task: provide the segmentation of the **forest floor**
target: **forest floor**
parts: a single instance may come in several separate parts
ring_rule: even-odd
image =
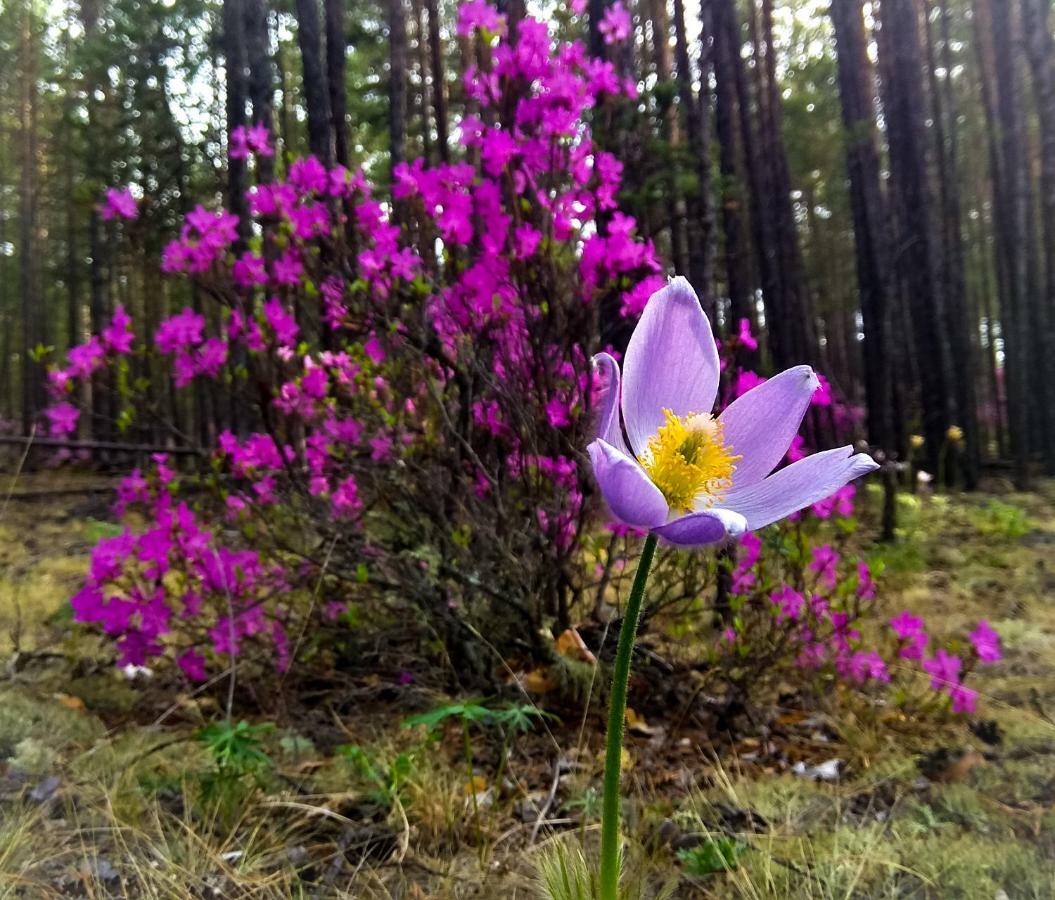
[[[243,731],[239,748],[266,752],[266,762],[219,772],[196,729],[217,715],[214,702],[141,677],[133,681],[104,662],[103,643],[72,628],[67,606],[107,514],[107,495],[49,495],[0,501],[0,767],[0,897],[273,898],[535,898],[538,860],[571,840],[596,848],[601,765],[596,720],[546,724],[514,744],[503,777],[495,777],[496,749],[469,730],[473,759],[466,762],[464,734],[452,715],[433,743],[401,722],[423,702],[404,704],[390,686],[364,675],[357,684],[360,712],[320,715],[330,731],[278,719],[272,728]],[[944,719],[901,726],[848,704],[781,714],[777,727],[716,754],[700,731],[643,717],[628,739],[627,872],[645,896],[776,898],[1053,898],[1055,882],[1055,483],[1043,482],[1035,492],[902,499],[902,532],[896,545],[872,545],[861,528],[861,551],[886,567],[879,584],[883,615],[912,609],[952,632],[986,616],[1001,635],[1006,657],[971,683],[983,693],[975,728]],[[18,491],[54,491],[61,482],[23,478]],[[497,797],[489,780],[516,786]]]

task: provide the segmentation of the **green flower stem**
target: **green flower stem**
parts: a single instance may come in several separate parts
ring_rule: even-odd
[[[600,900],[618,900],[618,892],[620,869],[620,792],[622,748],[628,685],[633,646],[635,641],[646,583],[657,545],[657,537],[650,533],[644,543],[630,595],[624,613],[617,650],[610,701],[604,776],[600,878]]]

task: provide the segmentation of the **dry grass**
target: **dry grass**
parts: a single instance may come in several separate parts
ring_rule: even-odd
[[[357,741],[382,767],[415,748],[414,766],[393,802],[378,805],[371,787],[346,759],[319,753],[303,738],[276,730],[265,747],[276,763],[261,788],[251,787],[231,809],[203,802],[201,777],[211,763],[189,726],[149,727],[126,724],[137,691],[110,669],[50,667],[31,654],[56,648],[91,660],[101,647],[91,638],[73,638],[61,616],[92,541],[91,509],[79,503],[10,504],[0,528],[0,650],[23,653],[0,690],[0,897],[289,898],[537,898],[539,871],[581,871],[580,846],[591,860],[596,848],[595,810],[599,768],[593,755],[546,743],[547,761],[560,752],[580,764],[565,776],[549,816],[583,821],[562,835],[535,831],[517,789],[483,795],[474,813],[457,736],[425,746],[421,735],[397,727],[399,712],[357,726]],[[996,720],[1007,737],[988,760],[946,784],[920,779],[915,755],[940,743],[962,752],[986,750],[960,726],[942,726],[921,734],[864,704],[839,706],[837,753],[850,762],[850,775],[838,784],[818,784],[787,774],[769,774],[700,752],[685,759],[686,786],[659,790],[630,770],[626,868],[634,899],[659,897],[673,879],[672,897],[803,898],[1049,898],[1055,896],[1055,654],[1055,484],[1035,494],[903,501],[903,540],[892,547],[868,549],[871,560],[884,565],[883,592],[888,613],[910,608],[955,633],[985,615],[1003,637],[1007,658],[974,682],[983,692],[982,715]],[[677,857],[669,831],[697,842],[731,840],[740,847],[733,871],[694,876]],[[549,765],[525,752],[512,759],[510,777],[544,804]],[[754,814],[765,827],[746,827],[729,812]]]

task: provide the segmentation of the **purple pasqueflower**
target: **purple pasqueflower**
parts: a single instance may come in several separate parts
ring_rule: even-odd
[[[721,368],[711,327],[690,284],[680,276],[651,296],[630,340],[621,373],[613,358],[604,352],[593,359],[603,382],[598,437],[588,447],[596,479],[614,517],[625,524],[650,530],[665,541],[682,546],[703,546],[762,527],[823,499],[851,481],[878,468],[874,460],[847,447],[817,453],[770,474],[786,454],[818,386],[817,377],[809,366],[798,366],[782,372],[739,397],[717,417],[712,416]]]

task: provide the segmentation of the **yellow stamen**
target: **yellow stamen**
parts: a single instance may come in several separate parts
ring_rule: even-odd
[[[736,461],[740,459],[723,440],[721,423],[706,414],[691,415],[683,418],[676,416],[670,409],[664,409],[665,423],[650,440],[647,449],[638,459],[651,479],[661,491],[673,510],[692,511],[702,500],[702,505],[708,506],[720,499],[731,486]]]

